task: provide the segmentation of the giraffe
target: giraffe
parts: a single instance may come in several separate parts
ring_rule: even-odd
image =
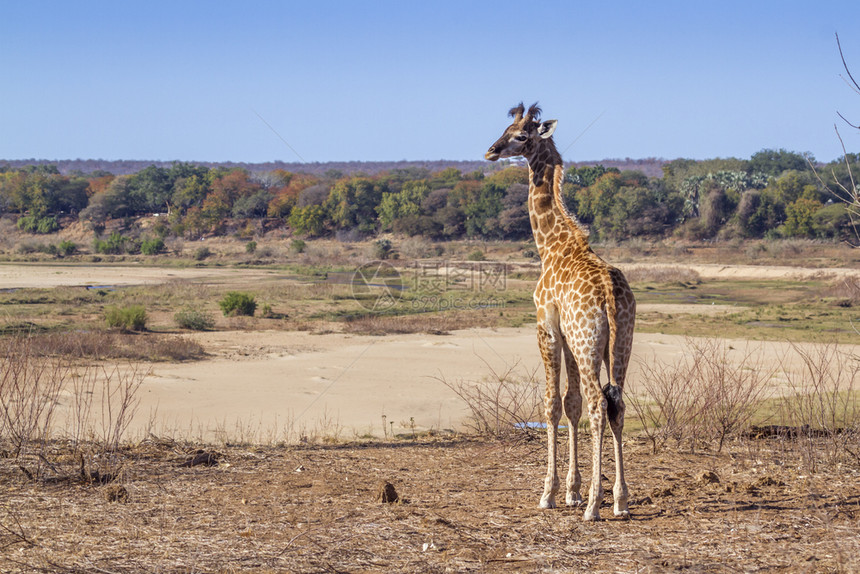
[[[484,155],[490,161],[516,156],[525,156],[529,166],[529,190],[528,203],[531,226],[541,262],[541,273],[534,294],[537,316],[538,343],[546,373],[545,413],[547,420],[548,462],[540,508],[555,508],[559,482],[556,463],[558,426],[563,409],[569,421],[570,435],[570,461],[566,484],[566,503],[571,506],[583,504],[580,494],[581,477],[578,467],[577,427],[582,411],[581,389],[586,399],[592,439],[592,474],[588,500],[583,519],[589,521],[600,520],[599,508],[604,494],[601,482],[602,438],[607,417],[613,434],[616,471],[614,488],[614,516],[629,517],[628,490],[624,477],[621,437],[625,410],[622,393],[632,345],[635,316],[635,298],[622,272],[603,261],[589,246],[588,233],[566,208],[561,197],[562,159],[551,139],[558,120],[540,121],[540,109],[535,103],[527,111],[522,103],[508,112],[514,121]],[[562,355],[567,373],[567,386],[564,396],[560,395]],[[606,364],[609,382],[601,388],[599,379],[602,362]]]

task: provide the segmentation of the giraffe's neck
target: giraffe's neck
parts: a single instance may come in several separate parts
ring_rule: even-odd
[[[536,245],[542,262],[553,252],[572,248],[574,253],[584,253],[590,250],[587,233],[580,225],[573,215],[569,213],[564,205],[561,193],[561,184],[563,177],[563,165],[561,157],[557,151],[551,138],[541,141],[536,150],[527,157],[529,168],[529,191],[528,204],[531,224]]]

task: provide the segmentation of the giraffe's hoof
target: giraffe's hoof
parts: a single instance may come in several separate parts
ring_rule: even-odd
[[[586,512],[583,517],[583,521],[588,522],[597,522],[601,520],[599,513],[592,513]]]
[[[566,502],[567,506],[578,507],[582,505],[583,503],[582,497],[577,493],[573,495],[567,495]]]
[[[539,504],[539,508],[544,509],[552,509],[556,508],[556,504],[554,500],[550,499],[541,499],[540,503]]]
[[[626,519],[630,519],[631,516],[629,510],[625,509],[623,510],[614,510],[614,516]]]

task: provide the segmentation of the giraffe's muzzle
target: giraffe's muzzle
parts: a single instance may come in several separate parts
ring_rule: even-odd
[[[499,159],[500,155],[496,150],[495,152],[495,146],[492,146],[486,153],[484,157],[488,160],[491,161],[495,161]]]

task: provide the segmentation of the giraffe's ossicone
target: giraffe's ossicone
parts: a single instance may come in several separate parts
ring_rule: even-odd
[[[529,190],[528,203],[531,225],[541,261],[541,274],[534,293],[537,316],[538,343],[546,371],[547,384],[545,397],[548,449],[548,466],[540,507],[555,508],[559,482],[556,463],[558,427],[563,410],[570,423],[570,461],[566,487],[566,504],[581,505],[581,477],[578,469],[577,426],[582,413],[582,392],[585,396],[592,440],[592,472],[588,503],[584,515],[584,520],[600,520],[599,510],[603,497],[601,481],[602,439],[607,418],[613,435],[616,472],[613,490],[615,516],[628,516],[628,491],[624,476],[621,438],[624,420],[623,386],[631,353],[635,318],[635,298],[622,272],[603,261],[589,246],[588,233],[566,208],[561,195],[563,164],[552,138],[557,120],[540,121],[540,110],[535,104],[526,110],[522,103],[509,111],[514,120],[484,156],[489,160],[518,156],[526,157],[529,167]],[[560,392],[562,364],[567,371],[567,384],[563,397]],[[600,386],[601,365],[606,364],[608,383]]]

